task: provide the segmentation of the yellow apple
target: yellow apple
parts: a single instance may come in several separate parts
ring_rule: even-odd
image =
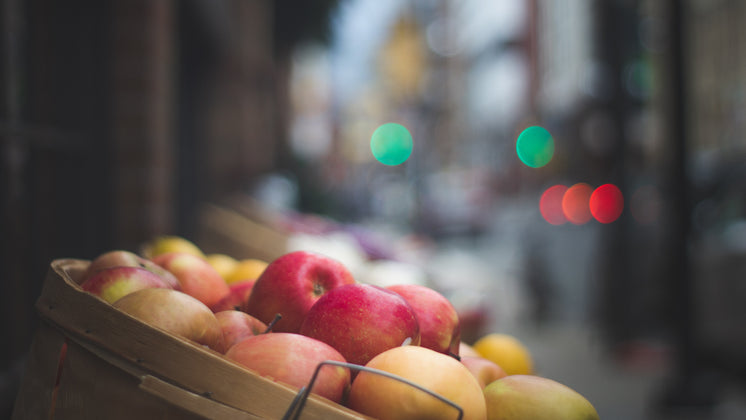
[[[518,339],[514,336],[502,333],[491,333],[482,337],[474,343],[473,348],[480,356],[492,361],[502,367],[508,375],[521,374],[533,374],[533,361],[532,356],[528,348]]]
[[[205,258],[205,255],[201,249],[195,244],[189,240],[183,237],[174,235],[162,235],[154,238],[144,244],[141,250],[142,255],[146,258],[151,259],[159,255],[174,252],[185,252]]]
[[[226,283],[231,284],[241,281],[258,279],[264,270],[268,265],[268,263],[262,260],[249,258],[247,259],[238,260],[231,270],[224,276]]]
[[[366,366],[393,374],[413,382],[457,404],[464,412],[463,420],[486,420],[486,407],[482,388],[472,373],[460,362],[455,358],[424,347],[416,346],[401,346],[384,351],[373,358]],[[390,378],[361,370],[352,383],[347,405],[354,410],[371,417],[392,420],[433,420],[446,419],[451,420],[457,418],[457,412],[455,408],[421,390]]]
[[[533,375],[511,375],[497,380],[488,385],[484,390],[488,420],[599,420],[599,415],[591,403],[583,396],[566,385],[550,379]]]
[[[236,259],[228,255],[219,253],[214,253],[212,254],[208,254],[205,258],[208,262],[224,279],[233,271],[236,266],[238,262]]]

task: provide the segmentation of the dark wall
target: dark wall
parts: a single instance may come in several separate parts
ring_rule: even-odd
[[[107,27],[107,2],[78,0],[63,3],[47,1],[7,2],[3,10],[5,22],[13,21],[12,25],[4,25],[3,36],[3,113],[0,117],[3,152],[2,236],[3,248],[0,257],[1,265],[7,269],[0,297],[4,320],[14,319],[2,324],[2,336],[10,338],[0,351],[4,368],[27,349],[34,324],[32,308],[49,261],[64,256],[88,257],[109,240],[109,190],[110,168],[107,161]]]

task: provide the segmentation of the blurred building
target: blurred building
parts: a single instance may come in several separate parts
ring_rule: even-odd
[[[341,97],[335,116],[340,150],[354,151],[341,159],[350,174],[363,174],[335,192],[360,199],[359,215],[376,216],[375,194],[415,198],[414,202],[384,216],[402,219],[430,234],[463,232],[480,219],[479,202],[490,212],[500,210],[496,203],[529,200],[551,185],[584,182],[596,186],[609,182],[620,188],[625,199],[623,215],[613,223],[535,229],[527,248],[547,237],[593,243],[570,260],[561,258],[563,248],[543,248],[544,262],[565,294],[588,293],[584,299],[555,297],[559,305],[580,304],[581,317],[600,330],[609,349],[623,354],[636,343],[669,343],[684,365],[696,370],[741,371],[743,360],[737,354],[742,338],[735,325],[745,320],[736,302],[743,294],[733,280],[741,277],[743,244],[742,157],[743,92],[742,31],[737,22],[745,13],[740,2],[568,1],[511,1],[502,2],[466,1],[412,2],[396,7],[373,25],[391,36],[368,49],[395,58],[401,44],[421,46],[395,60],[408,74],[421,73],[419,89],[390,87],[396,78],[389,67],[378,73],[385,83],[373,76],[359,82],[360,94]],[[415,132],[417,152],[397,176],[377,174],[369,155],[357,155],[376,123],[393,115]],[[537,172],[513,160],[516,134],[533,123],[549,129],[559,146],[551,164]],[[481,199],[470,202],[472,188]],[[561,271],[572,261],[578,268]]]
[[[295,4],[289,1],[171,1],[75,1],[67,2],[6,0],[0,6],[2,34],[0,69],[0,136],[2,143],[0,231],[2,235],[0,266],[5,267],[0,303],[4,320],[0,334],[7,339],[0,353],[2,410],[11,404],[21,362],[37,324],[33,306],[50,260],[64,257],[91,258],[104,250],[116,248],[136,250],[142,242],[158,234],[173,233],[190,237],[196,233],[200,205],[247,189],[263,174],[287,165],[287,98],[290,53],[300,41],[325,38],[329,12],[336,2],[323,0]]]
[[[740,23],[746,16],[746,5],[741,2],[703,2],[691,1],[687,10],[686,88],[689,93],[685,127],[688,133],[689,149],[687,173],[691,181],[691,201],[692,315],[693,338],[696,353],[703,369],[714,370],[722,374],[726,383],[741,381],[746,373],[746,359],[741,351],[746,345],[746,334],[741,327],[746,319],[746,312],[741,303],[746,295],[741,279],[746,269],[746,244],[742,230],[746,219],[746,185],[743,180],[746,161],[746,143],[743,138],[746,109],[745,105],[746,69],[746,32]]]

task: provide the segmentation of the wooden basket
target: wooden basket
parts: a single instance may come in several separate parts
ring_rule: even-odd
[[[260,376],[207,348],[144,323],[118,310],[103,300],[82,290],[77,282],[90,261],[71,259],[60,259],[52,262],[36,307],[42,320],[31,347],[12,419],[97,419],[281,419],[299,391]],[[368,419],[357,412],[312,394],[303,410],[302,419],[335,420]],[[60,350],[66,345],[66,356],[60,365]]]

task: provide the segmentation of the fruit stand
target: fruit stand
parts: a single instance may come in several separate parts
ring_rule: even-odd
[[[51,418],[60,419],[143,418],[280,419],[296,396],[297,391],[257,375],[222,357],[215,352],[153,327],[112,308],[109,304],[81,290],[76,281],[90,262],[63,258],[52,263],[36,308],[43,321],[34,341],[13,416],[13,420]],[[364,419],[360,414],[312,395],[304,407],[304,419]],[[60,367],[60,353],[64,343],[68,349]]]
[[[26,367],[14,408],[12,420],[33,419],[168,418],[189,419],[406,419],[410,418],[484,420],[510,409],[513,420],[538,407],[555,419],[598,418],[594,407],[580,394],[558,382],[535,375],[529,350],[513,337],[495,332],[464,342],[468,321],[446,295],[403,271],[390,271],[385,275],[388,285],[370,283],[353,256],[347,263],[316,250],[293,249],[294,230],[286,219],[270,220],[259,214],[212,206],[207,209],[204,234],[197,244],[178,236],[159,236],[142,245],[138,251],[109,250],[90,260],[68,258],[52,260],[35,307],[41,321],[27,357]],[[329,231],[328,221],[312,221],[320,233]],[[385,262],[385,256],[371,252],[367,257]]]

